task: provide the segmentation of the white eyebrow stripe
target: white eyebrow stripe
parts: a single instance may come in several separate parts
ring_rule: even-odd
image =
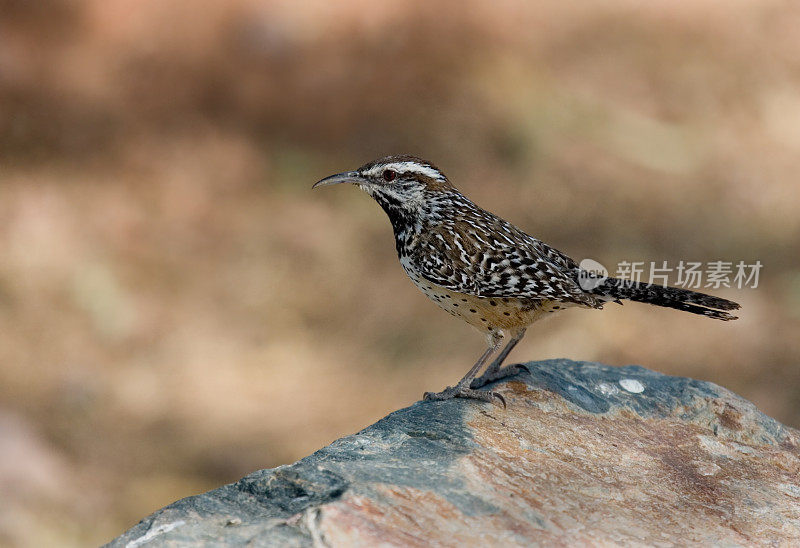
[[[422,165],[412,161],[408,161],[404,162],[395,162],[383,165],[376,166],[369,170],[366,174],[376,176],[384,170],[389,169],[398,173],[412,172],[421,174],[427,177],[439,180],[444,180],[444,176],[437,170],[429,166]]]

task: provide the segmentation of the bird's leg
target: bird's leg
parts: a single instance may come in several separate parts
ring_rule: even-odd
[[[502,340],[502,335],[499,333],[492,333],[489,337],[489,347],[461,380],[454,386],[437,393],[429,392],[424,393],[423,400],[445,400],[457,397],[472,399],[491,402],[496,398],[500,400],[505,408],[505,399],[499,393],[490,391],[481,391],[470,388],[471,383],[477,374],[487,361],[498,349]]]
[[[493,381],[517,374],[522,369],[528,370],[526,366],[521,364],[513,364],[501,369],[501,365],[520,340],[524,337],[526,330],[523,328],[514,335],[497,357],[489,366],[482,376],[472,381],[470,387],[474,389],[480,388]]]

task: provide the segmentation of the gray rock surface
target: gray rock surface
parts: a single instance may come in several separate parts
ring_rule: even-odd
[[[250,474],[236,483],[178,501],[154,513],[110,543],[111,547],[166,546],[374,546],[583,544],[710,545],[800,545],[800,456],[798,432],[762,414],[753,404],[712,383],[662,375],[637,366],[615,367],[561,359],[528,363],[531,370],[496,385],[509,402],[507,410],[475,401],[420,402],[395,412],[358,433],[339,440],[296,463]]]

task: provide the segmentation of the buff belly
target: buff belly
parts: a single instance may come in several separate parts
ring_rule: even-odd
[[[547,315],[569,307],[570,305],[559,301],[532,299],[500,298],[479,297],[472,295],[454,292],[407,272],[412,280],[423,293],[441,308],[452,315],[460,318],[483,332],[508,331],[512,332],[528,326]]]

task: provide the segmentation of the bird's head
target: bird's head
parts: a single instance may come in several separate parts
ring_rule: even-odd
[[[327,177],[317,182],[312,188],[342,183],[353,183],[369,194],[386,210],[405,210],[412,211],[422,209],[432,195],[455,190],[443,173],[430,162],[411,156],[389,156],[368,163],[355,170],[341,173]]]

